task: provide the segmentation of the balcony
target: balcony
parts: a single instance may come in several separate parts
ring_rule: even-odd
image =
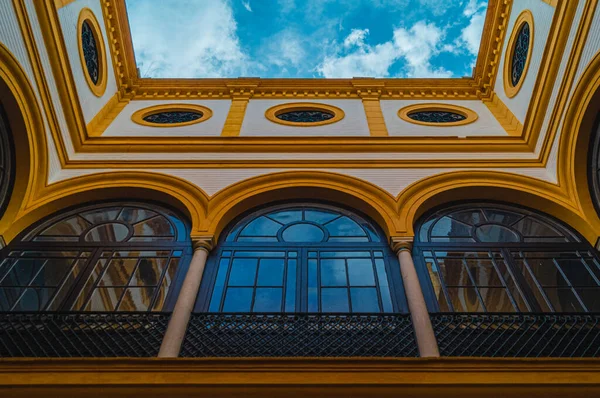
[[[182,357],[210,357],[215,358],[240,357],[361,357],[402,358],[419,356],[410,318],[407,314],[236,314],[195,313],[191,317],[181,352]],[[170,313],[88,313],[0,313],[0,357],[156,357],[168,324]],[[600,314],[446,314],[431,314],[433,326],[442,357],[600,357]]]

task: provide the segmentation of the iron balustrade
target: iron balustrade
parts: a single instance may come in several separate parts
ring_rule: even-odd
[[[170,317],[170,313],[61,313],[42,312],[32,313],[5,312],[0,314],[0,357],[153,357],[157,355]]]
[[[411,319],[409,314],[312,314],[308,313],[286,314],[259,314],[255,313],[237,314],[194,313],[190,320],[181,353],[182,357],[414,357],[418,355]]]
[[[464,313],[439,313],[430,315],[439,347],[441,356],[458,357],[600,357],[600,314],[580,313],[524,313],[520,314]]]

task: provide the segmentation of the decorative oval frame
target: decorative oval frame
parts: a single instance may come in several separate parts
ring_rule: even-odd
[[[211,118],[213,114],[212,110],[204,106],[192,104],[163,104],[149,107],[138,110],[131,115],[131,120],[137,124],[150,127],[158,127],[167,128],[187,126],[203,122]],[[145,121],[144,118],[151,115],[164,112],[172,112],[175,111],[184,111],[201,112],[203,116],[200,118],[192,121],[168,124],[154,123]]]
[[[77,35],[79,55],[83,74],[90,89],[95,96],[100,97],[104,94],[107,84],[107,58],[104,40],[100,26],[92,10],[86,7],[80,11],[77,26]],[[82,35],[82,27],[84,22],[88,22],[95,40],[98,53],[98,60],[99,76],[97,85],[94,83],[89,75],[86,64],[83,50]]]
[[[515,22],[506,50],[504,59],[503,76],[504,90],[505,94],[508,98],[512,98],[517,95],[526,79],[532,56],[532,52],[534,45],[534,36],[535,32],[533,15],[531,11],[527,9],[520,13]],[[527,56],[527,58],[521,78],[517,85],[513,87],[511,77],[512,63],[517,37],[522,27],[526,23],[528,23],[530,28],[530,41]]]
[[[443,127],[449,127],[466,125],[475,122],[478,118],[478,114],[472,110],[464,107],[451,104],[429,103],[422,104],[414,104],[401,108],[398,112],[398,117],[403,120],[410,123],[424,126]],[[408,115],[411,113],[421,111],[441,111],[457,113],[465,117],[465,119],[460,121],[444,123],[440,123],[424,122],[412,119]]]
[[[265,113],[265,117],[272,122],[287,126],[298,127],[312,127],[321,126],[338,122],[345,117],[344,111],[338,107],[326,104],[304,102],[300,103],[288,103],[274,106],[268,109]],[[331,119],[318,122],[298,122],[298,123],[282,120],[276,117],[280,114],[295,111],[320,111],[330,113],[334,115]]]

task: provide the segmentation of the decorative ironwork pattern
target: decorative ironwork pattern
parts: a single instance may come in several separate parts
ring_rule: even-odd
[[[303,110],[301,111],[295,111],[283,112],[276,115],[278,119],[293,123],[316,123],[326,121],[332,119],[334,116],[334,114],[328,112],[317,110]]]
[[[8,120],[1,104],[0,105],[0,216],[1,218],[8,204],[12,190],[14,165],[13,152],[11,142],[11,133],[9,129]]]
[[[93,30],[88,21],[84,21],[82,24],[81,36],[83,53],[85,61],[87,72],[90,78],[94,84],[98,84],[100,75],[99,54],[96,41]]]
[[[408,114],[408,117],[416,121],[428,123],[451,123],[466,120],[466,116],[454,112],[444,111],[418,111],[416,112],[412,112]]]
[[[431,314],[432,322],[440,350],[441,356],[462,357],[600,357],[600,315],[596,314],[456,314]]]
[[[525,69],[527,61],[530,43],[530,28],[529,23],[525,22],[520,29],[515,44],[511,62],[511,81],[513,86],[517,86],[520,81]]]
[[[418,355],[410,316],[406,314],[392,314],[388,315],[372,314],[357,315],[287,314],[214,314],[197,313],[192,315],[182,349],[181,356],[186,357],[414,357]]]
[[[203,117],[203,113],[199,112],[187,111],[171,111],[167,112],[162,112],[156,113],[143,117],[143,120],[150,123],[161,124],[172,124],[185,123],[197,120]]]
[[[0,357],[153,357],[157,355],[171,314],[163,313],[142,314],[136,313],[0,313]]]

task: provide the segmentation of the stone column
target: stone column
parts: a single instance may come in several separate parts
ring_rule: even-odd
[[[209,252],[213,246],[213,242],[212,237],[201,238],[193,239],[193,245],[194,253],[184,280],[172,314],[164,337],[159,352],[158,357],[178,357],[179,355],[190,317],[194,307]]]
[[[420,357],[439,357],[439,350],[423,294],[412,257],[412,238],[392,238],[391,243],[393,251],[397,253],[400,265],[402,278],[417,343],[419,351]]]

